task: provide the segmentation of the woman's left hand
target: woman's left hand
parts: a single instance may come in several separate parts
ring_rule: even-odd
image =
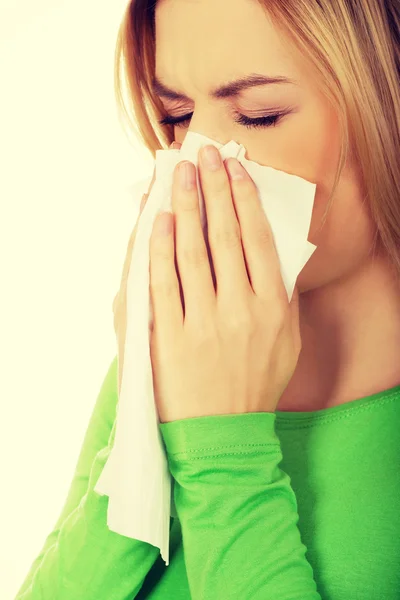
[[[270,226],[260,202],[254,182],[236,159],[229,158],[224,163],[218,150],[211,146],[216,151],[217,163],[214,169],[208,167],[202,150],[199,154],[199,174],[207,215],[209,243],[216,282],[214,286],[207,248],[201,225],[194,164],[187,161],[179,162],[174,173],[172,201],[173,214],[164,213],[156,218],[150,241],[150,286],[154,320],[150,343],[155,399],[161,423],[196,417],[274,411],[295,370],[301,348],[299,324],[298,292],[296,287],[289,303]],[[158,225],[166,224],[168,217],[172,223],[172,233],[158,233]],[[238,169],[241,178],[228,177],[225,166]],[[185,181],[193,182],[190,190],[181,183],[180,173]],[[192,176],[185,174],[184,164],[191,167]]]

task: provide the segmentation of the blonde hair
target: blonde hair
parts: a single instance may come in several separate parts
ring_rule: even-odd
[[[394,268],[394,275],[400,280],[400,74],[400,6],[397,0],[258,0],[270,18],[287,36],[287,41],[309,59],[320,75],[321,88],[337,111],[341,129],[341,150],[335,179],[324,216],[325,220],[350,149],[359,164],[368,204],[376,227],[375,247],[376,241],[386,250]],[[130,128],[146,146],[154,158],[157,149],[167,148],[174,139],[174,127],[170,125],[163,126],[158,123],[165,115],[161,101],[152,94],[152,81],[155,74],[155,0],[130,0],[118,32],[115,54],[115,91],[119,116],[124,127],[124,117]]]

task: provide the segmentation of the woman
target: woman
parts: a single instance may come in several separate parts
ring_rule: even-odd
[[[117,91],[122,101],[119,67],[124,58],[126,80],[140,134],[153,155],[161,147],[154,119],[161,121],[160,137],[164,143],[183,142],[187,129],[198,131],[223,144],[232,139],[246,146],[248,159],[303,177],[317,186],[309,239],[318,248],[297,278],[298,302],[283,309],[279,277],[274,269],[255,283],[271,294],[270,310],[257,313],[257,325],[270,329],[277,312],[284,317],[257,359],[269,378],[262,382],[258,373],[240,383],[265,383],[264,395],[237,396],[235,404],[218,378],[218,392],[211,400],[201,387],[200,405],[186,395],[199,373],[195,364],[189,378],[185,355],[181,365],[187,387],[180,399],[161,369],[171,357],[162,356],[162,343],[157,338],[151,354],[158,387],[158,409],[163,412],[160,425],[175,483],[176,519],[171,519],[170,565],[166,568],[157,548],[107,530],[107,498],[92,491],[112,449],[118,390],[117,356],[109,368],[95,406],[65,506],[17,596],[18,600],[204,599],[345,600],[394,600],[400,591],[400,469],[400,363],[400,168],[398,159],[400,146],[400,9],[397,0],[240,0],[158,1],[131,1],[121,26],[117,48]],[[245,197],[228,174],[229,166],[220,164],[218,174],[225,191],[231,186],[230,204],[224,191],[224,215],[237,233],[240,227],[245,258],[251,244],[244,218],[259,215],[249,180]],[[129,246],[120,290],[113,305],[121,365],[124,334],[125,289],[135,231]],[[152,280],[165,276],[159,256],[168,254],[170,270],[174,238],[152,236]],[[176,191],[174,216],[178,265],[182,264],[183,211]],[[253,86],[210,95],[218,87],[251,74]],[[201,175],[208,188],[207,210],[219,210],[208,175]],[[271,245],[258,249],[266,265],[277,265]],[[261,84],[260,77],[281,77],[280,83]],[[193,219],[193,240],[202,242]],[[210,281],[202,263],[205,286]],[[239,210],[234,224],[232,206]],[[233,351],[227,346],[221,360]],[[222,246],[212,254],[217,261]],[[269,223],[262,221],[264,235]]]

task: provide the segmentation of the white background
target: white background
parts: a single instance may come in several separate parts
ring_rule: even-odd
[[[104,2],[89,0],[0,0],[0,319],[1,421],[0,450],[1,486],[0,599],[13,599],[60,513],[67,494],[88,422],[103,380],[117,349],[113,326],[112,301],[118,289],[128,239],[139,209],[125,188],[153,172],[153,158],[133,137],[129,142],[118,120],[113,84],[114,49],[118,27],[127,2],[123,0]]]

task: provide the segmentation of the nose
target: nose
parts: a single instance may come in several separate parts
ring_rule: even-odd
[[[209,102],[199,102],[193,112],[188,129],[183,129],[176,126],[175,133],[176,141],[182,144],[188,132],[194,132],[205,136],[223,145],[227,143],[232,139],[233,133],[232,129],[233,125],[232,120],[224,108],[220,106],[216,106]]]
[[[208,129],[203,128],[199,128],[189,127],[183,135],[179,133],[179,143],[180,141],[179,147],[181,146],[188,132],[191,131],[200,134],[209,138],[223,145],[227,144],[233,138],[228,135],[220,133],[214,133]]]

